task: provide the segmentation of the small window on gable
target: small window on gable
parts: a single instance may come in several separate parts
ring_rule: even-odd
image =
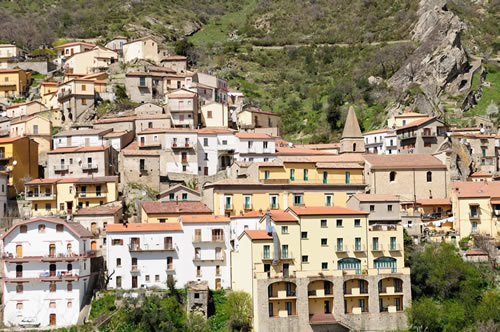
[[[390,182],[394,182],[396,179],[396,173],[395,171],[391,171],[389,176],[390,178]]]
[[[27,233],[27,225],[21,225],[20,228],[20,233]]]
[[[38,232],[40,233],[44,233],[45,231],[45,226],[44,224],[40,224],[39,226],[38,224]]]
[[[64,225],[56,225],[56,232],[63,232],[64,230]]]

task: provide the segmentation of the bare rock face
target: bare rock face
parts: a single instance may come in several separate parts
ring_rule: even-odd
[[[460,36],[465,26],[456,15],[446,9],[446,0],[422,0],[418,14],[419,18],[412,32],[412,39],[420,44],[403,66],[390,78],[388,84],[396,90],[403,91],[407,90],[411,84],[418,85],[423,94],[417,99],[418,105],[413,105],[425,113],[433,114],[439,104],[439,95],[450,85],[459,85],[454,80],[459,80],[459,76],[470,67],[467,54],[460,41]]]

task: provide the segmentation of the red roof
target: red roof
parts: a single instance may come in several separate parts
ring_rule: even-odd
[[[475,172],[471,174],[470,177],[492,177],[492,174],[483,172]]]
[[[83,208],[74,213],[74,215],[113,215],[117,212],[123,209],[122,208],[121,206],[96,206],[98,207],[87,208]]]
[[[81,147],[61,148],[57,149],[47,152],[48,154],[67,153],[88,152],[96,152],[105,151],[110,148],[108,147],[110,146],[93,146],[89,147]]]
[[[142,202],[141,205],[144,210],[147,214],[206,214],[212,214],[212,212],[204,203],[195,201],[187,201],[163,202],[156,201],[152,202]]]
[[[108,224],[106,227],[106,232],[159,232],[178,231],[182,231],[182,227],[180,223],[174,222],[176,223],[138,223],[116,224]]]
[[[297,220],[297,218],[290,213],[282,210],[270,210],[270,216],[273,221],[278,222],[296,222]]]
[[[418,199],[420,200],[416,200],[416,203],[421,205],[428,206],[445,206],[450,205],[451,207],[451,203],[449,199]]]
[[[245,232],[243,232],[249,236],[251,240],[272,240],[272,236],[268,234],[265,230],[245,230]]]
[[[370,213],[357,210],[341,207],[336,206],[332,206],[328,207],[329,206],[307,207],[300,207],[295,206],[288,208],[298,216],[305,215],[367,215]]]
[[[58,182],[58,179],[34,179],[30,181],[25,183],[26,185],[43,184],[54,184]]]
[[[243,132],[239,132],[235,134],[236,137],[246,139],[271,139],[272,137],[267,134],[261,133],[253,133]]]
[[[429,121],[437,119],[437,117],[430,117],[430,116],[428,117],[413,121],[406,125],[398,128],[395,130],[399,131],[403,129],[411,128],[413,127],[417,127]]]
[[[26,138],[25,136],[20,136],[22,137],[10,137],[0,138],[0,144],[11,143],[16,141],[19,140]]]
[[[226,216],[202,215],[183,215],[185,216],[180,216],[179,218],[182,223],[228,223],[230,222],[230,218]]]
[[[68,47],[78,45],[88,46],[91,47],[95,47],[96,45],[84,42],[76,41],[78,42],[71,42],[61,45],[55,47],[56,49]]]

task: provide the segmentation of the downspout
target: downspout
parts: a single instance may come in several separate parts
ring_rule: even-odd
[[[266,213],[266,230],[268,234],[272,233],[273,240],[274,250],[272,265],[277,265],[279,260],[278,256],[279,246],[277,233],[275,227],[271,225],[270,214],[269,210]]]

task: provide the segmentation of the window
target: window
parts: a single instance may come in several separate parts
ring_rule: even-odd
[[[264,170],[264,176],[265,180],[268,180],[269,178],[270,172],[266,170],[265,172]]]
[[[87,102],[86,98],[82,98],[81,100],[81,104],[83,105],[87,105]]]
[[[320,224],[322,228],[326,228],[327,226],[327,220],[321,220],[320,223],[322,224]]]
[[[301,194],[294,194],[294,204],[295,206],[299,206],[303,204],[303,195]]]
[[[201,277],[202,273],[201,275],[201,266],[197,266],[196,276],[199,277]]]
[[[160,280],[160,276],[159,275],[155,275],[155,282],[159,282]]]
[[[182,196],[182,200],[185,201],[188,199],[188,194],[187,193],[183,193]]]
[[[56,282],[50,282],[49,289],[50,292],[56,292]]]
[[[119,245],[123,245],[123,239],[113,239],[112,241],[112,245],[114,246]]]
[[[68,301],[67,304],[67,308],[72,308],[72,301]]]
[[[139,86],[143,86],[147,85],[145,83],[145,77],[140,77],[139,80]]]
[[[244,195],[244,209],[248,210],[251,209],[252,209],[252,196],[250,195]]]
[[[308,233],[306,232],[301,232],[301,238],[303,239],[307,239],[308,237]]]
[[[333,204],[333,195],[331,194],[325,194],[325,206],[332,206]]]
[[[153,128],[153,122],[148,122],[148,128]]]
[[[308,179],[308,169],[304,169],[304,180],[307,181]]]
[[[22,310],[23,308],[23,304],[22,302],[18,302],[17,304],[16,302],[16,309],[18,310]]]
[[[387,207],[387,211],[390,212],[394,211],[392,209],[392,205],[388,205]]]
[[[55,309],[56,307],[56,302],[54,301],[50,301],[49,304],[49,308],[51,309]]]
[[[373,251],[374,250],[379,250],[379,241],[378,237],[374,237],[372,240]]]
[[[291,181],[295,180],[295,169],[290,169],[290,180],[293,180]]]
[[[370,205],[370,212],[374,212],[375,210],[375,205]]]
[[[337,219],[336,222],[336,227],[343,227],[343,223],[342,219]]]
[[[84,84],[82,86],[81,85],[82,91],[86,91],[86,85]]]
[[[21,283],[17,283],[16,288],[16,293],[23,293],[23,284]]]
[[[38,125],[33,125],[33,134],[36,135],[38,134]]]
[[[263,143],[263,148],[266,149],[268,148],[268,143],[269,142],[265,141]]]
[[[325,170],[325,172],[323,172],[323,184],[327,184],[328,180],[328,174]]]
[[[221,275],[220,268],[220,266],[218,265],[216,265],[216,275],[219,276]]]
[[[288,245],[282,245],[282,258],[284,259],[288,258]]]
[[[211,119],[212,117],[212,111],[207,111],[207,118]]]
[[[472,222],[471,225],[471,232],[473,233],[477,233],[477,222]]]
[[[145,281],[148,282],[150,281],[150,276],[149,275],[145,275]]]
[[[268,245],[264,245],[263,250],[264,259],[269,259],[270,257],[270,246]]]
[[[145,169],[145,159],[141,159],[139,160],[140,164],[140,171],[144,171]]]
[[[73,283],[69,282],[67,284],[67,291],[70,292],[72,291],[72,284]]]
[[[203,146],[207,147],[208,145],[208,138],[204,138],[204,139],[203,143],[204,141]]]
[[[117,276],[116,279],[116,288],[121,288],[122,286],[122,278],[121,276]]]
[[[350,172],[345,172],[345,183],[348,184],[350,183]]]
[[[478,206],[474,205],[471,205],[470,208],[470,216],[473,217],[478,217],[479,213],[478,212]]]
[[[169,196],[169,200],[171,200],[171,201],[175,199],[175,194],[174,193],[170,193]]]
[[[27,225],[21,225],[20,228],[20,233],[27,233]]]
[[[34,210],[37,211],[38,211],[38,204],[35,204],[34,206]]]
[[[307,255],[303,255],[302,258],[302,263],[308,263],[308,256]]]
[[[121,258],[116,258],[116,267],[121,267]]]
[[[343,238],[337,238],[337,251],[343,251]]]
[[[391,250],[396,250],[396,237],[391,237],[390,240],[390,246]]]
[[[355,238],[355,249],[356,251],[360,251],[361,249],[361,238]]]
[[[278,195],[270,195],[270,205],[271,209],[278,209]]]
[[[360,223],[360,219],[354,219],[354,226],[356,227],[360,227],[361,226]]]
[[[390,182],[395,182],[396,178],[396,173],[395,171],[391,171],[389,175],[389,178]]]
[[[64,230],[64,225],[56,225],[56,232],[63,232]]]
[[[432,182],[432,172],[430,171],[429,170],[426,174],[427,183],[428,182]]]
[[[44,224],[40,224],[39,226],[38,224],[38,232],[40,233],[44,233],[45,231],[45,226]]]
[[[321,265],[321,269],[323,270],[327,270],[328,268],[328,263],[326,262],[322,262]]]
[[[281,233],[284,234],[288,234],[288,226],[282,226],[281,229]]]
[[[321,246],[327,246],[328,245],[327,242],[327,238],[322,238],[321,241]]]
[[[173,271],[173,257],[167,257],[167,270],[172,271]]]
[[[251,149],[253,146],[253,141],[248,141],[248,149]]]

